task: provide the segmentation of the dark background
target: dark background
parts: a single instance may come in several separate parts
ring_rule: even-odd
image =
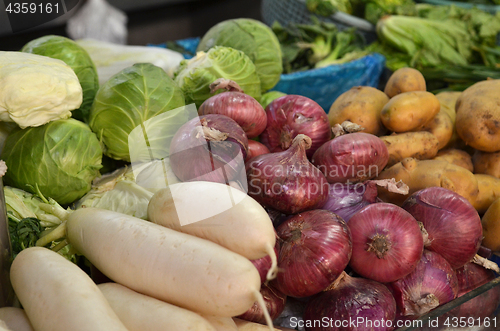
[[[200,37],[211,27],[221,21],[227,19],[244,17],[261,20],[261,0],[159,0],[153,1],[148,5],[139,0],[120,1],[107,0],[110,4],[125,11],[128,17],[128,38],[127,43],[131,45],[139,45],[154,44],[191,37]],[[29,41],[48,34],[67,36],[64,22],[47,27],[38,27],[27,32],[0,34],[0,50],[18,50]]]

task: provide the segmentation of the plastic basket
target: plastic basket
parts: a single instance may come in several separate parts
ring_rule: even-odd
[[[342,30],[352,27],[356,27],[361,34],[363,34],[367,41],[370,42],[375,41],[377,37],[375,26],[371,23],[365,20],[339,11],[329,17],[325,17],[314,14],[308,11],[304,0],[262,0],[261,12],[262,18],[265,23],[270,26],[276,21],[285,27],[290,22],[305,24],[311,23],[311,16],[315,16],[320,20],[333,23],[341,30]]]

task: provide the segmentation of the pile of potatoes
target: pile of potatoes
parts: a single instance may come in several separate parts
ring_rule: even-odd
[[[401,180],[410,187],[409,194],[427,187],[438,186],[453,190],[467,199],[482,216],[484,235],[483,245],[496,252],[500,251],[500,80],[487,80],[476,83],[462,92],[443,92],[434,94],[427,91],[424,77],[418,70],[411,68],[402,68],[393,73],[387,82],[384,91],[365,86],[355,87],[341,95],[331,106],[328,116],[332,126],[347,120],[355,123],[365,128],[364,132],[379,136],[386,144],[390,157],[387,166],[379,172],[378,179],[391,179]],[[394,194],[381,189],[378,194],[382,200],[401,205],[408,195]]]

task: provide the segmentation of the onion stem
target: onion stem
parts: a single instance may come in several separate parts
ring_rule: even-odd
[[[262,294],[258,291],[254,291],[253,293],[258,304],[261,308],[264,314],[265,319],[268,326],[271,331],[274,331],[273,323],[266,306]]]

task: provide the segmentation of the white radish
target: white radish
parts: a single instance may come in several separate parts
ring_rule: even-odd
[[[9,328],[5,322],[1,320],[0,321],[0,331],[13,331],[13,329]],[[14,331],[16,331],[15,329]]]
[[[31,247],[20,252],[14,260],[11,266],[10,275],[12,285],[16,294],[35,330],[40,331],[128,331],[116,315],[97,286],[85,272],[76,265],[50,249],[39,247]]]
[[[122,285],[115,283],[106,283],[97,285],[106,298],[114,311],[129,331],[177,331],[181,330],[186,331],[217,331],[206,319],[193,312],[159,300],[136,292]]]
[[[150,222],[120,213],[94,208],[77,209],[67,217],[67,240],[76,250],[82,254],[105,275],[114,281],[130,288],[135,291],[199,313],[228,317],[240,315],[250,308],[256,300],[265,305],[260,291],[261,281],[257,270],[248,259],[212,242],[160,226]],[[268,324],[273,324],[268,313]]]
[[[234,321],[231,317],[224,317],[209,315],[203,315],[201,316],[208,320],[215,329],[217,331],[238,331],[237,327]]]
[[[232,318],[237,326],[237,330],[240,331],[265,331],[269,328],[265,325],[236,318]],[[285,327],[274,327],[274,331],[295,331],[292,329],[287,328]]]
[[[17,331],[34,331],[33,327],[26,314],[24,310],[20,308],[14,307],[2,307],[0,310],[0,321],[5,322],[7,328]]]
[[[277,271],[277,261],[274,249],[276,238],[273,224],[266,210],[255,200],[242,191],[233,187],[218,183],[201,181],[174,184],[155,193],[148,204],[148,220],[166,227],[203,238],[212,241],[252,260],[258,259],[267,255],[271,257],[272,265],[267,275],[268,280],[275,278]]]

